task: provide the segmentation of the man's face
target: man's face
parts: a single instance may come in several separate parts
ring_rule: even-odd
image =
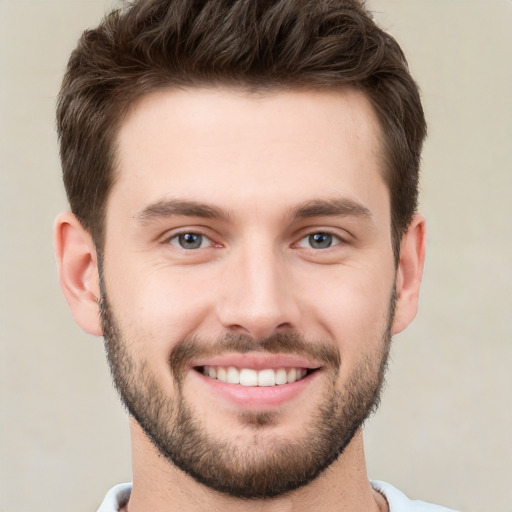
[[[164,91],[147,96],[134,107],[121,128],[118,140],[118,175],[107,204],[106,237],[102,267],[102,319],[108,354],[116,384],[131,413],[164,456],[199,481],[222,492],[249,498],[278,495],[296,488],[313,479],[339,456],[377,401],[389,347],[394,303],[395,269],[392,252],[389,191],[383,182],[377,120],[364,96],[355,92],[287,92],[257,95],[240,91],[199,89],[188,91]]]

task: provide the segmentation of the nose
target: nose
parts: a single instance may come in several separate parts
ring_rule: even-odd
[[[264,247],[260,246],[256,249],[252,248],[234,255],[226,265],[224,276],[217,304],[217,310],[218,318],[223,327],[233,333],[249,335],[255,339],[261,339],[269,337],[279,331],[297,328],[299,315],[297,302],[293,299],[293,288],[286,266],[285,256],[281,255],[271,246]]]

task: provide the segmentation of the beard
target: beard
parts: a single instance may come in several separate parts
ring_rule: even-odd
[[[308,340],[296,332],[278,333],[260,341],[247,336],[229,334],[211,344],[195,338],[184,340],[176,345],[169,358],[169,370],[173,378],[175,392],[169,397],[143,357],[137,358],[129,351],[130,340],[117,321],[106,295],[105,287],[102,282],[100,308],[106,352],[114,384],[125,407],[164,458],[200,483],[214,490],[236,498],[253,499],[270,498],[286,494],[311,482],[338,459],[366,419],[379,406],[391,341],[391,329],[396,299],[393,291],[388,312],[387,324],[378,341],[376,353],[362,357],[342,388],[336,383],[342,368],[342,360],[338,349],[331,343]],[[273,427],[279,424],[279,412],[240,412],[238,419],[242,427],[240,439],[217,439],[208,431],[207,416],[184,396],[183,390],[188,364],[197,357],[210,357],[224,352],[244,353],[255,351],[298,355],[323,362],[322,370],[328,383],[320,401],[309,421],[299,428],[300,434],[294,440],[272,432]]]

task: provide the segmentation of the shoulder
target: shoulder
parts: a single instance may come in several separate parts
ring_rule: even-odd
[[[122,483],[124,484],[119,484],[111,488],[106,495],[104,499],[97,512],[118,512],[119,509],[126,504],[129,498],[131,492],[132,484],[130,483]]]
[[[370,481],[373,488],[383,494],[388,502],[390,512],[457,512],[452,509],[437,505],[431,504],[417,500],[411,500],[402,492],[391,485],[381,481]]]

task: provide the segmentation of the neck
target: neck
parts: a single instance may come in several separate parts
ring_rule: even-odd
[[[375,512],[388,510],[385,498],[372,489],[367,479],[362,433],[358,432],[346,448],[342,456],[321,475],[308,485],[282,496],[270,499],[257,500],[244,500],[219,493],[200,484],[162,457],[134,420],[131,420],[132,451],[133,459],[133,488],[129,502],[125,510],[129,512],[141,512],[148,510],[155,512],[170,512],[177,511],[198,512],[214,510],[221,510],[228,512],[243,510],[249,512],[283,512],[288,511],[299,512],[317,510],[325,512]]]

